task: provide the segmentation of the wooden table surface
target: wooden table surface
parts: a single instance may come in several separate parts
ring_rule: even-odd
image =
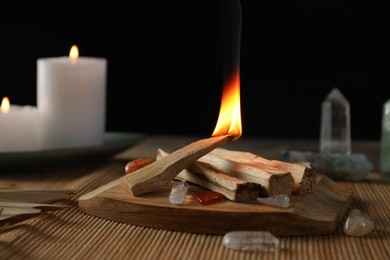
[[[22,220],[7,222],[0,222],[0,259],[365,259],[390,259],[390,183],[382,182],[377,172],[379,159],[379,143],[375,141],[365,141],[353,142],[353,152],[364,152],[376,168],[362,182],[342,182],[353,188],[353,199],[350,209],[356,208],[366,213],[374,220],[375,228],[371,233],[360,237],[347,236],[343,231],[344,218],[334,234],[309,236],[295,236],[279,237],[280,243],[273,252],[250,252],[234,251],[222,245],[222,235],[208,235],[155,229],[121,223],[103,219],[83,213],[78,209],[77,198],[84,194],[124,175],[124,166],[128,161],[144,156],[155,157],[157,148],[162,148],[167,151],[173,151],[203,137],[173,136],[148,136],[136,145],[106,160],[101,160],[93,163],[16,171],[0,170],[0,189],[19,188],[63,189],[76,190],[75,195],[65,201],[70,207],[59,211],[45,212]],[[237,140],[224,145],[223,148],[252,152],[269,159],[280,159],[282,151],[289,149],[317,149],[319,143],[315,140],[259,139],[242,137]]]

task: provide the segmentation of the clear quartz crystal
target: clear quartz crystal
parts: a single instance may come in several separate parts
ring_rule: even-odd
[[[381,141],[380,165],[380,171],[381,179],[388,181],[390,181],[390,98],[383,106],[382,126]]]
[[[279,239],[274,236],[271,232],[265,231],[232,231],[225,234],[223,238],[223,242],[224,246],[234,250],[249,251],[269,251],[274,249],[279,243]]]
[[[258,197],[256,200],[261,203],[264,204],[273,206],[284,207],[288,207],[290,204],[290,198],[288,195],[284,194],[278,194],[278,195],[267,197]]]
[[[169,201],[173,204],[182,204],[184,201],[188,191],[189,187],[188,188],[188,183],[185,181],[175,181],[170,191],[169,197]]]
[[[344,225],[344,231],[347,235],[354,236],[362,236],[367,234],[371,232],[374,228],[374,223],[373,221],[368,215],[357,209],[352,209]]]
[[[328,95],[322,104],[322,108],[320,136],[320,152],[325,153],[332,153],[351,154],[350,114],[350,106],[348,101],[339,90],[338,88],[334,88]]]

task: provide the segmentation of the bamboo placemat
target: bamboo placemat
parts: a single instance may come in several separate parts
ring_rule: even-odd
[[[16,182],[19,178],[23,179],[23,186],[37,185],[37,180],[42,187],[58,187],[78,190],[76,195],[66,202],[72,207],[59,211],[46,213],[21,221],[0,226],[0,259],[365,259],[389,259],[390,252],[390,183],[384,183],[377,180],[377,174],[373,174],[366,181],[357,183],[344,183],[353,187],[354,194],[351,208],[356,208],[368,214],[375,221],[375,228],[370,234],[360,237],[351,237],[344,234],[343,229],[345,217],[335,233],[330,235],[325,235],[294,237],[280,237],[280,245],[272,252],[246,252],[234,251],[223,246],[222,241],[222,236],[198,234],[160,230],[124,224],[99,218],[79,212],[77,205],[77,198],[83,194],[100,186],[120,176],[123,172],[124,162],[112,162],[101,166],[69,169],[54,173],[50,172],[36,173],[35,177],[27,178],[27,173],[21,176],[9,175],[0,182],[2,189]]]

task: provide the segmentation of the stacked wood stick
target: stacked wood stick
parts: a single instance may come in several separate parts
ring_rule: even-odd
[[[268,160],[262,157],[248,152],[235,151],[219,148],[217,148],[200,158],[195,162],[188,166],[176,176],[176,179],[185,180],[211,190],[224,194],[226,198],[235,201],[246,201],[255,199],[260,196],[263,197],[272,196],[280,194],[304,194],[312,192],[315,186],[316,180],[316,172],[307,166],[275,160]],[[164,150],[158,148],[157,155],[157,160],[169,155]]]
[[[296,194],[304,194],[312,192],[316,184],[317,174],[315,170],[305,165],[295,163],[291,163],[278,160],[269,160],[264,158],[260,156],[249,152],[236,151],[226,150],[228,149],[217,148],[212,151],[208,156],[212,156],[219,157],[224,159],[233,161],[240,164],[244,164],[248,165],[269,171],[271,169],[277,169],[281,171],[290,172],[294,180],[294,186],[292,192]]]
[[[185,180],[213,191],[220,192],[233,201],[244,201],[253,200],[259,197],[266,197],[281,194],[304,194],[312,192],[316,183],[316,172],[310,168],[303,165],[274,160],[269,160],[253,153],[227,150],[219,147],[233,138],[228,136],[213,137],[192,143],[170,154],[161,149],[157,150],[156,160],[146,160],[133,165],[134,171],[120,178],[122,187],[127,191],[137,196],[160,189],[174,179]]]

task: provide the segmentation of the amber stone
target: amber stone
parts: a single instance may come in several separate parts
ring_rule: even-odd
[[[210,204],[219,202],[225,199],[225,196],[222,194],[217,192],[211,191],[199,191],[193,193],[193,197],[200,203],[204,205],[208,205]]]
[[[128,174],[133,172],[139,169],[144,167],[145,166],[154,162],[156,160],[148,157],[142,157],[128,162],[125,166],[125,174]]]

